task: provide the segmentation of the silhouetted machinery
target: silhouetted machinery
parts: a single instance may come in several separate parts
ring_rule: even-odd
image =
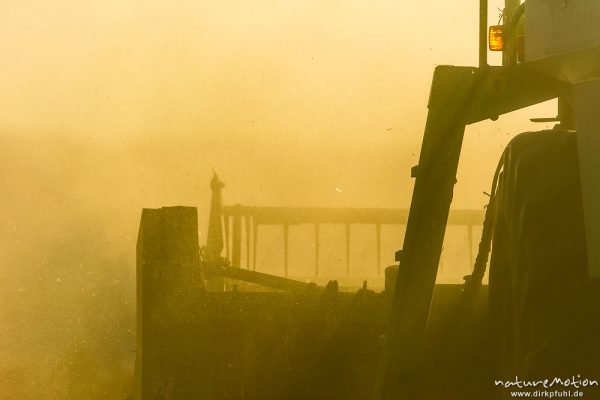
[[[600,374],[600,289],[600,135],[596,132],[600,119],[600,0],[506,0],[502,25],[487,27],[487,0],[480,1],[480,65],[476,67],[439,66],[435,70],[428,107],[429,111],[418,165],[411,171],[416,180],[398,269],[386,271],[386,291],[378,294],[364,287],[356,293],[340,293],[334,281],[323,287],[233,267],[220,256],[223,247],[222,214],[212,213],[207,246],[199,257],[196,210],[179,207],[143,211],[138,242],[138,348],[136,370],[136,397],[142,399],[478,399],[514,397],[514,389],[535,397],[566,397],[562,390],[581,390],[587,398],[598,398]],[[559,107],[555,130],[518,134],[504,151],[494,178],[478,254],[473,271],[463,285],[435,285],[465,126],[555,98]],[[487,65],[487,45],[503,54],[502,66]],[[213,179],[213,210],[219,210],[221,183]],[[490,253],[489,285],[481,285]],[[254,285],[225,285],[233,280]],[[523,382],[538,384],[521,388]],[[564,380],[547,387],[556,378]]]

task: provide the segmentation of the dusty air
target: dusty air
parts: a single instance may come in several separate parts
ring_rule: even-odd
[[[3,179],[0,281],[0,399],[121,399],[125,400],[270,399],[445,400],[449,399],[570,398],[600,399],[600,161],[600,113],[600,0],[480,0],[466,4],[451,2],[328,1],[276,2],[93,1],[85,4],[69,0],[56,5],[37,1],[4,5],[0,27],[3,56],[0,173]]]

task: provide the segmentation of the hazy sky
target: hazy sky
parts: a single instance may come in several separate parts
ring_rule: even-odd
[[[110,1],[87,2],[72,1],[52,2],[28,1],[5,3],[0,13],[0,47],[3,63],[0,127],[6,135],[37,136],[37,146],[54,146],[61,136],[77,137],[73,152],[80,146],[107,148],[121,163],[128,159],[140,168],[155,166],[162,173],[178,166],[188,171],[188,185],[196,185],[215,168],[224,176],[231,198],[237,201],[270,200],[269,191],[277,192],[280,182],[269,187],[269,179],[289,181],[282,188],[295,196],[294,182],[310,193],[315,166],[328,159],[327,191],[341,185],[352,186],[343,175],[356,175],[353,167],[366,170],[358,175],[395,179],[377,186],[397,186],[379,191],[370,203],[406,202],[409,197],[398,193],[406,191],[405,168],[415,162],[426,113],[428,88],[433,67],[441,63],[468,65],[476,63],[477,1],[453,3],[430,1],[240,1],[236,2]],[[344,200],[334,199],[317,182],[308,199],[314,202],[366,203],[349,193]],[[491,130],[508,130],[517,120],[497,123]],[[153,206],[175,201],[178,196],[170,195]],[[496,132],[490,133],[490,149],[495,147]],[[490,11],[492,22],[498,13],[492,1]],[[478,146],[478,152],[489,153],[487,146]],[[120,171],[116,176],[131,175],[132,171]],[[261,184],[252,191],[246,183]],[[44,161],[68,163],[64,158]],[[294,202],[283,194],[283,202]],[[144,204],[144,194],[136,196]]]

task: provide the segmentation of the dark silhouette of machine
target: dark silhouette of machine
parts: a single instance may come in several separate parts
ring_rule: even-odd
[[[491,324],[496,340],[489,344],[494,350],[490,380],[515,376],[531,379],[551,378],[562,372],[576,375],[585,372],[585,350],[572,345],[578,336],[573,334],[567,339],[563,333],[568,319],[561,319],[560,314],[583,315],[586,327],[574,318],[570,320],[572,330],[598,333],[597,324],[589,316],[599,314],[594,301],[593,281],[600,276],[597,242],[600,225],[597,217],[600,201],[598,190],[599,168],[598,113],[590,112],[600,104],[600,44],[598,30],[600,3],[596,1],[506,0],[502,25],[490,28],[490,42],[503,52],[503,66],[487,66],[487,1],[482,0],[480,12],[480,64],[478,68],[446,66],[437,67],[433,78],[428,116],[419,163],[412,171],[416,179],[400,268],[406,277],[396,285],[375,397],[389,399],[405,394],[405,398],[428,398],[419,395],[428,376],[427,369],[420,369],[425,351],[431,301],[465,127],[470,124],[555,98],[560,99],[556,130],[518,136],[509,146],[499,167],[486,217],[479,261],[466,283],[466,296],[480,285],[491,237],[494,241],[490,278]],[[595,341],[586,341],[587,354],[594,354]],[[587,373],[599,373],[588,364]]]
[[[479,67],[438,66],[434,74],[428,107],[429,111],[418,165],[411,170],[415,183],[402,251],[397,252],[398,267],[386,269],[386,291],[377,294],[366,286],[355,293],[341,292],[335,280],[324,287],[240,268],[239,245],[234,245],[231,262],[221,256],[230,234],[223,235],[222,183],[215,176],[207,247],[199,249],[196,209],[183,207],[143,210],[138,241],[138,348],[136,370],[136,399],[477,399],[514,397],[514,392],[534,394],[535,390],[581,390],[587,398],[598,398],[600,374],[600,293],[597,282],[600,272],[600,137],[596,131],[600,121],[600,0],[506,0],[502,25],[487,27],[487,0],[481,0]],[[436,281],[465,126],[555,98],[558,102],[558,114],[554,130],[518,134],[503,153],[494,177],[478,255],[464,285],[439,285]],[[225,212],[233,221],[232,242],[240,244],[241,216],[259,216],[286,224],[311,210],[283,218],[280,210],[237,209]],[[503,51],[502,66],[487,65],[488,38],[490,49]],[[541,382],[557,378],[578,382],[577,387],[560,382],[547,389]],[[349,213],[379,223],[369,212]],[[489,261],[489,285],[481,285]],[[535,386],[520,387],[514,382],[535,381]],[[246,232],[253,231],[246,217]]]

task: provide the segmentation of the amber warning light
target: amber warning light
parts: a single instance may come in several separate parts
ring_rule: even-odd
[[[495,26],[490,26],[489,31],[489,49],[492,51],[503,51],[503,25],[493,25]]]

